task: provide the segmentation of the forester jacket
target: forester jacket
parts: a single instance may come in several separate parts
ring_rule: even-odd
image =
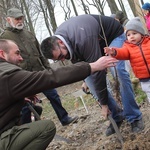
[[[119,22],[114,19],[110,17],[95,15],[79,15],[81,16],[73,17],[71,18],[60,25],[57,29],[55,33],[55,35],[65,43],[70,53],[71,60],[73,63],[79,61],[93,62],[95,61],[103,55],[104,55],[104,50],[102,49],[106,46],[106,42],[109,45],[115,38],[122,34],[123,34],[124,30],[122,26]],[[96,94],[101,104],[107,104],[108,98],[107,90],[106,85],[106,74],[105,70],[93,74],[91,77],[92,77],[93,85],[95,89]]]
[[[43,70],[51,67],[49,65],[47,58],[46,60],[45,58],[41,52],[39,43],[38,42],[35,36],[30,32],[24,29],[20,30],[16,29],[12,27],[11,28],[9,24],[7,24],[7,26],[3,33],[1,34],[0,38],[7,39],[9,39],[15,41],[19,48],[21,52],[21,55],[23,58],[24,59],[20,66],[22,68],[29,71],[38,71]]]
[[[142,79],[150,78],[150,37],[146,36],[145,36],[142,42],[136,45],[137,44],[132,44],[127,42],[127,41],[125,42],[122,48],[115,48],[117,53],[116,54],[115,58],[119,59],[120,60],[130,60],[131,65],[134,73],[137,78]]]
[[[56,70],[52,69],[37,72],[35,71],[31,72],[23,70],[19,67],[9,63],[1,59],[0,60],[0,134],[13,126],[18,124],[18,121],[20,116],[20,112],[22,108],[24,100],[24,97],[27,97],[38,93],[51,88],[55,88],[63,85],[68,84],[82,80],[87,77],[91,73],[91,69],[89,64],[84,62],[79,63],[75,65],[69,65],[65,67],[57,68]],[[83,72],[79,76],[78,72]]]

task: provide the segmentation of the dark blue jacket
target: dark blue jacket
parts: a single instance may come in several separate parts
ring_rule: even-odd
[[[57,29],[55,33],[55,34],[59,39],[59,36],[63,38],[70,53],[72,63],[73,62],[84,61],[89,62],[93,62],[95,61],[103,55],[104,55],[104,50],[102,49],[106,46],[106,42],[105,39],[107,39],[107,44],[109,45],[113,40],[124,32],[124,30],[121,24],[113,18],[105,16],[94,15],[90,15],[86,14],[87,15],[83,15],[71,18],[65,22],[60,25]],[[101,104],[107,104],[108,96],[106,86],[106,72],[105,70],[93,74],[92,77],[94,88],[95,86],[95,91],[98,97]],[[103,34],[103,30],[104,32],[106,34]]]

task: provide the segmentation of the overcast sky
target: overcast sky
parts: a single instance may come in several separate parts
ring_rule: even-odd
[[[49,36],[49,32],[48,34],[46,27],[45,29],[45,24],[42,18],[43,18],[42,14],[40,18],[39,16],[39,20],[40,20],[38,24],[35,29],[36,35],[40,43],[44,38],[45,38]],[[62,9],[58,4],[55,9],[55,14],[57,26],[58,26],[62,23],[64,22],[64,17],[63,13],[64,14]],[[124,5],[129,19],[133,18],[134,17],[130,8],[127,0],[122,1],[124,2]],[[110,16],[111,14],[110,10],[108,5],[106,5],[104,11],[106,16]],[[91,14],[99,14],[95,7],[90,6],[90,10]],[[77,10],[79,15],[84,14],[84,13],[80,7],[77,7]],[[74,12],[72,10],[71,16],[75,16]],[[144,0],[144,2],[148,2],[148,0]],[[119,8],[119,5],[118,6]]]

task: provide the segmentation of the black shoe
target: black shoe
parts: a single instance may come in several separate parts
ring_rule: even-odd
[[[107,137],[108,136],[109,136],[115,133],[114,127],[113,126],[111,122],[107,129],[105,133]],[[119,129],[120,127],[123,122],[123,120],[119,122],[116,122],[116,123]]]
[[[63,126],[69,125],[71,123],[75,123],[78,119],[77,115],[76,117],[71,118],[73,117],[68,117],[67,121],[62,123]]]
[[[132,132],[137,133],[143,130],[144,128],[144,124],[142,119],[138,120],[137,120],[132,123],[131,122],[131,126]]]

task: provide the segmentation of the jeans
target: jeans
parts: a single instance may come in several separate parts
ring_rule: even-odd
[[[125,61],[119,61],[117,64],[116,68],[119,81],[120,85],[120,91],[123,108],[123,111],[121,110],[112,96],[108,90],[108,106],[112,114],[111,114],[113,118],[116,122],[121,121],[124,117],[128,120],[127,121],[131,123],[142,118],[142,114],[135,100],[134,96],[133,87],[132,89],[130,78],[128,73],[125,69]],[[110,45],[110,47],[121,47],[125,39],[125,35],[123,34],[113,40]],[[97,100],[98,98],[95,92],[94,87],[92,80],[92,79],[90,76],[86,78],[85,81],[91,92],[94,96]],[[115,76],[114,68],[111,68],[112,74]]]
[[[59,119],[61,123],[63,123],[67,122],[68,118],[68,113],[67,112],[62,105],[60,98],[56,90],[57,89],[48,89],[50,90],[43,91],[43,94],[47,97],[51,104],[58,117],[58,119]]]
[[[20,123],[23,124],[32,122],[31,117],[31,111],[26,103],[25,106],[22,108],[21,113],[21,118]],[[35,105],[32,103],[30,103],[30,104],[38,114],[40,117],[42,113],[42,107],[40,106]],[[37,119],[35,115],[35,121],[39,120]]]

